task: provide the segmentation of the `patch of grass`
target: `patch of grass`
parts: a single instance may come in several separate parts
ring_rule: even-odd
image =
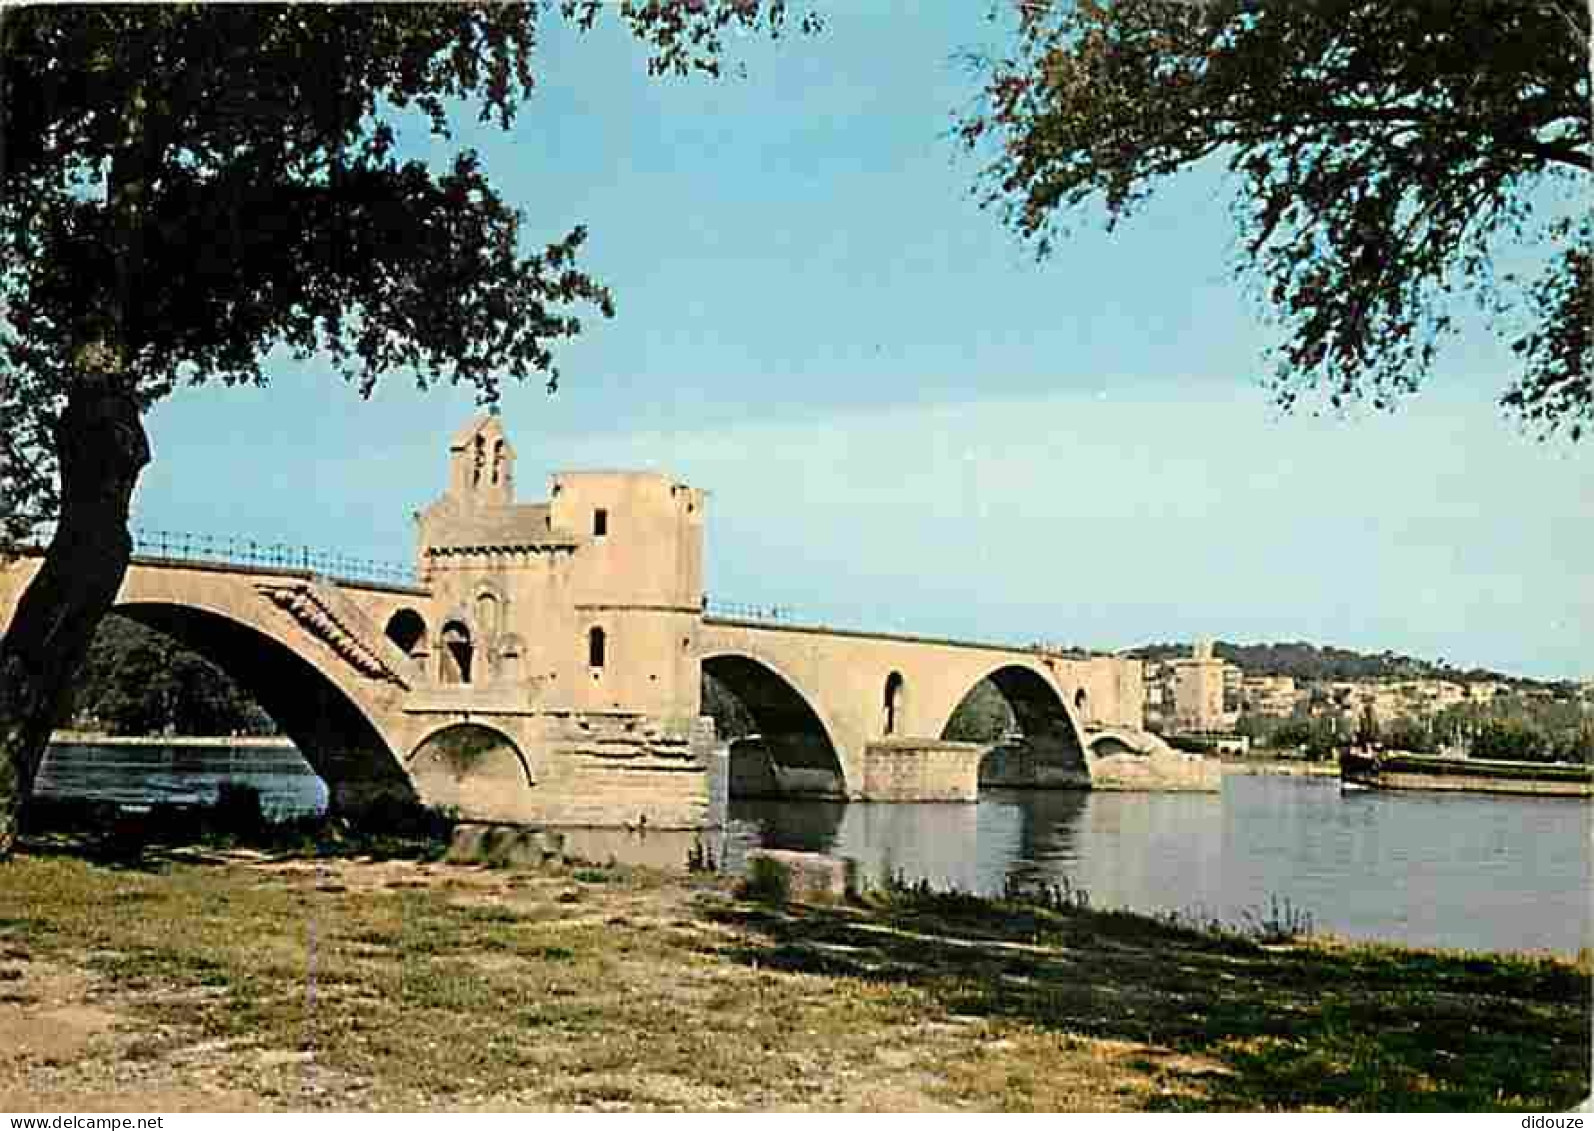
[[[743,903],[705,882],[603,868],[575,904],[559,902],[583,869],[516,872],[366,863],[160,862],[160,870],[134,870],[58,855],[23,857],[2,868],[7,911],[0,937],[35,963],[90,971],[96,1007],[118,1011],[115,1046],[56,1070],[93,1095],[115,1064],[132,1058],[152,1088],[188,1079],[196,1045],[219,1082],[281,1107],[897,1108],[948,1105],[997,1110],[1124,1109],[1544,1110],[1576,1104],[1588,1090],[1589,965],[1535,956],[1418,951],[1309,938],[1286,946],[1093,907],[1076,892],[1023,902],[911,890],[873,892],[860,907]],[[309,1059],[277,1071],[264,1084],[259,1056],[288,1049]],[[0,1049],[0,1080],[30,1078],[15,1049]]]
[[[1115,1042],[1128,1041],[1209,1064],[1209,1068],[1160,1082],[1146,1106],[1472,1110],[1514,1105],[1508,1097],[1538,1095],[1548,1105],[1576,1103],[1588,1090],[1589,971],[1560,960],[1512,955],[1449,954],[1389,947],[1346,949],[1328,941],[1267,948],[1231,927],[1213,931],[1165,918],[959,897],[941,893],[876,894],[871,915],[807,908],[782,918],[748,911],[736,917],[766,933],[770,945],[745,957],[796,973],[874,978],[926,988],[953,1013]],[[1253,932],[1265,938],[1295,923],[1286,916]],[[1005,1106],[1001,1089],[984,1098]]]

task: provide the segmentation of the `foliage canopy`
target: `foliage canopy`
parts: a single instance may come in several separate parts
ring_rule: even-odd
[[[174,640],[114,613],[103,620],[74,686],[66,725],[100,727],[113,734],[146,735],[166,733],[209,736],[242,733],[274,733],[276,728],[264,711],[219,668]]]
[[[1260,283],[1264,304],[1286,331],[1272,383],[1285,408],[1316,389],[1336,408],[1361,399],[1386,408],[1428,378],[1440,342],[1456,325],[1458,297],[1479,299],[1522,365],[1501,402],[1543,435],[1562,429],[1575,441],[1594,423],[1589,325],[1593,231],[1588,205],[1591,169],[1590,12],[1579,0],[1208,0],[1018,0],[1020,30],[1007,57],[985,60],[983,99],[959,120],[960,137],[974,150],[995,146],[980,193],[1043,258],[1056,247],[1064,215],[1093,200],[1105,205],[1109,229],[1135,210],[1161,181],[1209,160],[1224,162],[1235,182],[1242,237],[1238,270]],[[1531,279],[1502,268],[1502,249],[1534,262]]]
[[[535,0],[527,4],[145,5],[30,6],[7,10],[0,23],[0,411],[8,425],[0,439],[0,515],[12,536],[55,514],[59,470],[55,429],[71,387],[97,372],[144,407],[186,382],[264,383],[263,357],[280,344],[301,358],[322,354],[365,394],[387,373],[472,385],[490,403],[503,376],[557,378],[553,347],[580,330],[582,311],[614,312],[610,291],[577,266],[586,231],[578,225],[540,249],[521,248],[523,218],[496,190],[475,153],[463,149],[442,171],[398,154],[397,137],[406,115],[447,139],[451,112],[474,105],[480,120],[509,128],[534,87],[538,29],[555,14],[587,29],[607,8],[648,44],[654,73],[720,72],[723,38],[734,29],[780,33],[786,23],[783,0],[710,0],[689,4],[628,0],[616,7],[589,0]]]

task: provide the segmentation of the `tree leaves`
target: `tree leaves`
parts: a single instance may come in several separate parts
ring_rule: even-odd
[[[263,383],[262,358],[279,343],[304,356],[322,353],[364,393],[398,370],[425,386],[440,381],[471,385],[484,403],[497,399],[502,381],[538,375],[554,386],[556,345],[581,331],[583,314],[614,315],[611,292],[580,267],[586,230],[577,224],[541,249],[521,247],[525,218],[497,192],[475,154],[463,151],[441,168],[395,156],[396,122],[413,110],[440,138],[449,136],[449,109],[473,101],[480,119],[508,129],[534,89],[538,21],[555,11],[590,26],[601,7],[568,0],[521,4],[27,6],[7,10],[0,19],[0,397],[8,431],[0,455],[0,542],[54,512],[50,426],[83,359],[102,356],[145,407],[188,382]],[[625,1],[616,15],[650,46],[656,72],[718,74],[725,36],[734,32],[782,33],[787,18],[784,0],[704,0],[669,4]]]
[[[1574,227],[1570,222],[1559,230],[1565,241],[1529,293],[1536,329],[1513,342],[1512,348],[1525,362],[1525,373],[1506,393],[1501,401],[1528,421],[1548,429],[1564,425],[1573,441],[1579,439],[1594,422],[1594,346],[1591,342],[1590,323],[1594,315],[1594,269],[1590,269],[1594,251],[1594,226],[1586,214]]]
[[[1590,136],[1587,8],[1510,0],[1325,0],[1319,3],[1176,3],[1169,0],[1079,0],[1075,3],[1021,5],[1020,36],[1009,57],[989,63],[983,102],[958,123],[966,146],[997,151],[982,177],[982,199],[1043,257],[1055,246],[1060,214],[1099,200],[1110,228],[1132,213],[1162,179],[1205,162],[1222,160],[1235,178],[1243,251],[1237,271],[1265,281],[1266,304],[1287,335],[1275,355],[1274,394],[1286,409],[1311,394],[1337,407],[1361,399],[1385,408],[1419,387],[1431,371],[1439,343],[1454,328],[1456,294],[1467,292],[1496,312],[1514,300],[1493,269],[1502,250],[1555,248],[1558,222],[1547,189],[1572,183],[1586,196],[1594,152]],[[1541,331],[1521,340],[1530,369],[1502,402],[1541,429],[1581,436],[1593,415],[1586,327],[1589,315],[1585,252],[1554,255],[1530,301]]]
[[[98,724],[114,734],[149,735],[168,733],[211,736],[238,733],[262,733],[275,729],[260,707],[216,666],[170,638],[113,613],[101,623],[84,666],[75,682],[66,723]]]

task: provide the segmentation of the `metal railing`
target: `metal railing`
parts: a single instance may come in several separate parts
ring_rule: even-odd
[[[792,623],[798,620],[797,611],[788,606],[755,604],[723,600],[705,596],[703,606],[703,613],[734,619]]]
[[[336,580],[376,582],[412,586],[420,584],[413,565],[360,557],[317,549],[304,544],[273,542],[239,536],[133,528],[133,556],[187,562],[227,565],[320,574]],[[43,555],[49,547],[49,537],[41,535],[14,544],[12,550]]]
[[[134,555],[172,560],[211,563],[311,572],[343,580],[361,580],[413,585],[418,582],[412,565],[359,557],[312,548],[308,545],[266,541],[238,536],[134,528],[132,532]]]

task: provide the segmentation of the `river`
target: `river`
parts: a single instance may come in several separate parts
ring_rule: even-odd
[[[1316,928],[1353,938],[1486,950],[1547,950],[1569,954],[1594,945],[1590,892],[1594,889],[1589,802],[1577,799],[1339,790],[1337,779],[1230,774],[1220,794],[985,791],[977,804],[894,804],[734,801],[718,854],[728,867],[737,868],[747,848],[758,845],[853,855],[870,880],[890,875],[986,894],[998,894],[1008,886],[1062,885],[1088,893],[1092,906],[1180,912],[1236,923],[1268,913],[1272,901],[1310,916]],[[261,790],[264,809],[278,817],[322,811],[327,789],[290,747],[256,744],[234,748],[106,748],[65,758],[53,750],[41,770],[38,792],[47,796],[90,796],[127,803],[211,801],[221,779],[241,779]],[[606,852],[684,863],[690,839],[652,834],[644,845],[623,834],[600,840]]]

